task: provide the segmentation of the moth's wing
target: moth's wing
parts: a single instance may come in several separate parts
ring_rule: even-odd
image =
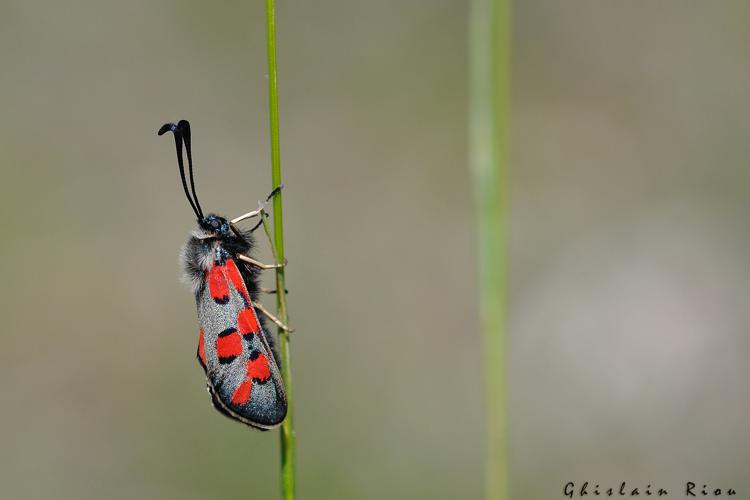
[[[278,426],[286,416],[287,404],[285,392],[280,372],[272,350],[269,345],[266,332],[262,330],[246,287],[234,260],[228,259],[224,265],[214,265],[207,274],[207,284],[197,295],[198,314],[201,325],[201,335],[199,339],[198,358],[205,370],[212,399],[217,409],[226,415],[254,427],[266,429]]]

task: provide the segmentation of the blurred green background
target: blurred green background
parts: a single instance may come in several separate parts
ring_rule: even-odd
[[[663,486],[676,491],[687,480],[750,492],[749,300],[750,120],[750,9],[745,1],[517,2],[514,11],[509,350],[512,498],[560,499],[565,481]],[[194,221],[180,188],[172,140],[155,136],[164,121],[191,119],[198,191],[205,209],[233,216],[251,209],[270,190],[263,2],[29,2],[2,0],[0,4],[0,167],[2,314],[0,451],[0,497],[11,499],[137,499],[274,498],[278,495],[278,434],[255,432],[220,416],[212,409],[195,356],[198,329],[192,296],[178,281],[177,253]],[[290,312],[297,330],[293,344],[300,499],[395,499],[482,498],[483,416],[471,197],[467,163],[467,1],[281,1],[278,10],[282,150]]]

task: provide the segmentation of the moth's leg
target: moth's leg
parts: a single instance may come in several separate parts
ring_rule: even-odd
[[[263,220],[267,215],[264,210],[266,206],[273,197],[284,188],[283,184],[273,189],[263,202],[259,201],[258,204],[258,209],[247,213],[235,218],[230,221],[230,227],[237,236],[242,236],[236,226],[240,222],[254,217],[261,216],[261,221],[256,224],[250,231],[251,233],[258,229],[261,224],[263,224]]]
[[[255,217],[260,216],[262,217],[264,213],[263,208],[263,204],[259,203],[259,208],[256,210],[247,213],[235,218],[230,221],[230,228],[238,237],[243,238],[241,233],[237,227],[236,224],[244,220]],[[253,231],[258,228],[257,224],[253,229]]]
[[[278,257],[274,243],[274,240],[271,234],[271,230],[270,225],[266,217],[262,216],[259,224],[262,224],[265,233],[268,240],[269,246],[273,257],[275,262],[278,262]],[[289,262],[285,258],[282,266],[281,264],[279,267],[283,267]],[[282,185],[281,187],[276,189],[281,189]]]
[[[248,232],[253,233],[262,225],[263,225],[263,219],[267,218],[269,216],[268,215],[264,210],[261,215],[261,220],[254,225],[250,230],[251,231]]]
[[[290,333],[294,332],[294,329],[288,326],[283,323],[277,318],[267,310],[259,302],[254,302],[253,305],[254,307],[274,323],[280,328],[285,331]]]
[[[271,294],[277,294],[277,290],[273,289],[268,289],[263,287],[259,287],[259,291],[262,293]],[[288,290],[284,290],[285,294],[288,294],[289,292]]]
[[[266,204],[263,204],[259,207],[260,213],[260,220],[252,230],[254,232],[261,224],[268,239],[271,252],[275,262],[277,259],[277,255],[266,214],[264,209]],[[295,330],[286,325],[262,306],[263,305],[257,302],[253,304],[256,309],[269,319],[281,329],[289,333]],[[241,260],[257,266],[263,269],[274,269],[286,267],[287,261],[285,258],[283,263],[276,263],[272,265],[267,265],[263,264],[243,255],[237,255]],[[266,203],[270,201],[283,188],[283,184],[273,190],[266,199]],[[262,292],[269,293],[278,293],[278,290],[271,290],[261,289]],[[288,290],[284,289],[283,292],[288,294]]]
[[[264,208],[260,207],[258,209],[247,213],[242,215],[235,218],[230,221],[231,224],[236,224],[244,220],[255,217],[259,216],[263,210],[263,209]]]
[[[233,224],[249,218],[259,216],[260,220],[249,232],[254,232],[262,225],[265,233],[268,239],[271,252],[274,259],[274,264],[264,264],[249,257],[244,255],[236,256],[243,261],[265,270],[270,269],[276,269],[285,267],[287,263],[285,258],[283,263],[277,262],[277,255],[273,239],[271,236],[270,227],[267,220],[268,216],[265,210],[266,206],[273,197],[280,192],[283,187],[283,184],[274,189],[267,197],[265,201],[259,203],[258,209],[243,215],[234,219],[230,222],[230,226],[237,236],[242,236]]]
[[[267,219],[267,215],[263,209],[261,216],[261,219],[253,230],[257,229],[258,226],[262,225],[265,233],[268,240],[269,245],[274,261],[277,261],[277,253],[275,248],[274,241],[271,235],[270,225]],[[277,268],[284,267],[287,263],[286,258],[282,264],[276,263]]]
[[[276,188],[267,196],[266,200],[262,202],[258,201],[258,209],[247,213],[235,218],[230,221],[230,224],[236,224],[244,220],[255,217],[261,215],[264,211],[265,206],[266,206],[273,196],[280,192],[283,187],[283,183],[282,185]]]
[[[286,266],[287,262],[280,263],[268,264],[264,264],[256,260],[242,254],[237,254],[237,258],[242,261],[250,264],[265,270],[269,269],[273,269],[282,268]]]

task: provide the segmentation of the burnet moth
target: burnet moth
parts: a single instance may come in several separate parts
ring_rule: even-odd
[[[174,134],[180,175],[184,192],[197,218],[197,226],[183,247],[180,257],[186,283],[190,285],[195,296],[200,327],[197,351],[198,361],[205,371],[208,389],[215,409],[227,416],[256,428],[269,429],[280,425],[287,413],[287,400],[272,337],[267,333],[262,316],[266,316],[283,329],[289,330],[256,301],[259,293],[258,276],[260,270],[278,267],[285,264],[264,265],[248,256],[254,246],[253,231],[262,224],[265,203],[259,203],[259,209],[231,220],[215,214],[204,215],[196,193],[193,175],[190,124],[184,119],[176,124],[168,123],[159,128],[158,136],[170,131]],[[249,231],[241,231],[235,224],[253,217],[259,217],[262,221]],[[190,187],[189,191],[183,160],[183,145],[187,156]],[[267,198],[266,203],[279,191],[278,187]]]

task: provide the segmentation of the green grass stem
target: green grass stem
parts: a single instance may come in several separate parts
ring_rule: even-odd
[[[508,158],[508,126],[510,71],[510,0],[472,0],[470,22],[470,134],[469,145],[470,163],[475,189],[477,229],[478,233],[480,322],[483,338],[487,438],[486,459],[486,499],[491,500],[508,500],[508,461],[505,346],[506,298],[506,177]]]
[[[293,500],[295,496],[295,435],[293,423],[293,397],[291,372],[290,343],[289,333],[278,328],[278,347],[281,364],[282,377],[285,385],[289,412],[280,429],[281,461],[281,471],[280,475],[282,498],[286,500]],[[275,0],[266,0],[267,51],[268,69],[269,123],[271,150],[272,183],[274,189],[282,184],[280,154],[278,93],[275,22]],[[273,199],[273,237],[276,262],[284,262],[285,254],[283,232],[282,192],[280,190]],[[276,268],[277,316],[281,322],[288,325],[288,317],[285,288],[285,268]]]

